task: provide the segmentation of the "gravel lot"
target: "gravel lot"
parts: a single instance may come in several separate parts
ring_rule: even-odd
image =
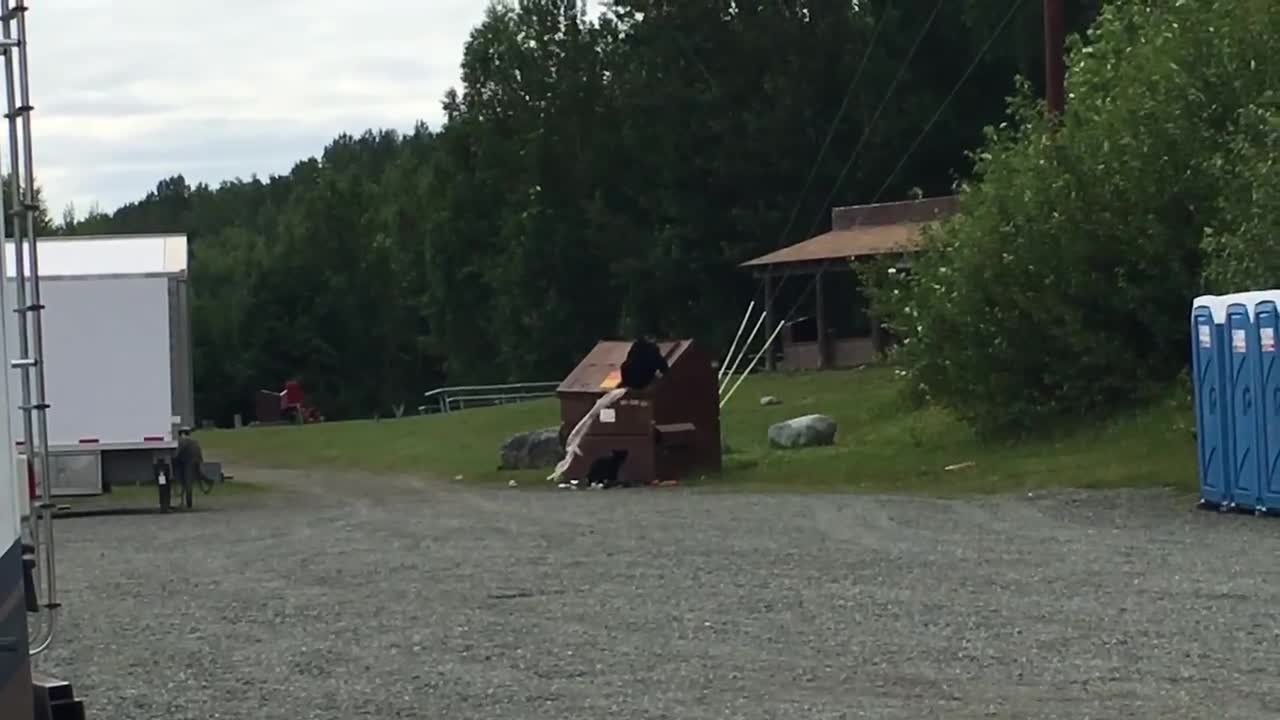
[[[67,621],[46,670],[73,679],[95,718],[128,720],[350,718],[674,718],[1216,718],[1274,717],[1273,670],[1280,658],[1279,521],[1192,511],[1187,501],[1164,493],[1068,494],[953,502],[890,498],[716,494],[669,490],[572,493],[461,489],[391,478],[239,472],[290,490],[183,516],[81,518],[61,522],[59,557]]]

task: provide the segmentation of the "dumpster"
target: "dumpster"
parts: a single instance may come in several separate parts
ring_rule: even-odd
[[[603,409],[583,437],[579,447],[581,455],[572,459],[563,476],[567,480],[585,480],[592,465],[598,460],[622,457],[617,480],[622,485],[635,486],[682,479],[694,472],[717,472],[722,468],[718,384],[712,357],[691,339],[660,341],[656,344],[671,369],[644,390],[629,390],[613,405]],[[621,385],[621,366],[633,344],[625,341],[600,341],[556,389],[561,409],[561,442],[605,394]]]
[[[1231,461],[1229,470],[1231,506],[1247,509],[1259,508],[1262,462],[1259,441],[1261,424],[1258,418],[1260,401],[1259,339],[1255,321],[1255,304],[1264,298],[1262,292],[1226,295],[1225,335],[1228,343],[1226,377],[1231,429],[1229,436]]]
[[[281,406],[279,393],[266,390],[259,390],[254,397],[255,419],[259,424],[274,424],[281,421]]]
[[[1259,488],[1259,510],[1264,512],[1280,510],[1280,352],[1277,347],[1277,342],[1280,337],[1280,291],[1266,291],[1254,307],[1254,316],[1258,334],[1259,407],[1258,418],[1260,424],[1258,444],[1261,461]]]
[[[1230,425],[1228,421],[1226,396],[1224,327],[1227,303],[1224,299],[1214,296],[1203,296],[1193,300],[1191,317],[1192,335],[1192,379],[1196,421],[1198,468],[1201,504],[1220,507],[1230,505],[1230,487],[1228,454]]]

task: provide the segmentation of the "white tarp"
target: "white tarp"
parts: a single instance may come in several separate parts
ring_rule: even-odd
[[[76,236],[40,238],[37,243],[41,278],[128,275],[176,274],[187,271],[187,236],[179,235],[97,236]],[[15,278],[14,245],[9,240],[5,245],[4,266],[7,278]],[[29,261],[24,267],[29,271]]]

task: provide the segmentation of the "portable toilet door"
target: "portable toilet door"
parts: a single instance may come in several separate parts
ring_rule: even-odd
[[[1259,338],[1259,418],[1261,425],[1259,448],[1262,463],[1259,487],[1259,511],[1280,510],[1280,349],[1276,346],[1280,337],[1280,291],[1273,291],[1266,294],[1255,306],[1254,316]]]
[[[1258,365],[1259,345],[1253,315],[1253,304],[1258,298],[1251,293],[1228,296],[1225,328],[1228,344],[1227,380],[1230,404],[1230,456],[1231,506],[1253,509],[1258,507],[1261,469],[1261,455],[1259,447],[1260,423],[1258,419],[1259,409]]]
[[[1229,443],[1228,403],[1226,393],[1223,329],[1226,303],[1217,297],[1205,296],[1193,301],[1191,319],[1193,396],[1195,405],[1198,469],[1201,503],[1216,507],[1227,506],[1231,502],[1228,453]]]

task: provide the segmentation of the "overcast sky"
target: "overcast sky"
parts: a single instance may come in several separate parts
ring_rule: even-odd
[[[34,3],[29,19],[36,174],[54,218],[71,201],[82,215],[96,200],[105,211],[143,195],[161,178],[182,172],[191,183],[287,172],[296,161],[317,153],[341,131],[356,133],[372,126],[409,130],[418,118],[439,125],[443,92],[458,83],[461,53],[469,31],[483,18],[485,0],[59,0]]]

